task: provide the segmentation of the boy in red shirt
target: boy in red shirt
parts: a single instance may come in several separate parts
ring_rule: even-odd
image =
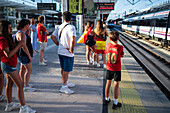
[[[45,48],[46,50],[47,42],[47,34],[49,34],[49,33],[43,25],[44,23],[44,16],[39,16],[38,19],[39,22],[37,26],[37,31],[38,37],[40,44],[40,54],[39,52],[40,60],[39,65],[44,65],[42,66],[48,65],[44,62],[48,62],[44,59],[43,55],[44,55]]]
[[[119,83],[121,80],[121,57],[125,56],[124,55],[123,46],[118,44],[119,37],[119,33],[117,31],[113,31],[109,34],[110,40],[111,42],[106,45],[105,53],[107,54],[107,64],[106,69],[107,67],[106,77],[107,81],[105,89],[105,103],[109,103],[110,102],[109,93],[112,81],[113,78],[114,80],[114,100],[113,107],[111,108],[115,109],[119,109],[117,108],[121,107],[121,103],[118,103],[119,89]]]

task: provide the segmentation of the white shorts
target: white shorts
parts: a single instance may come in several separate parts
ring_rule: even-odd
[[[46,50],[47,44],[47,42],[40,42],[40,50]]]

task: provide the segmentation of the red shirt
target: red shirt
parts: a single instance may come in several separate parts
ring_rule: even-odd
[[[40,23],[38,23],[37,28],[37,35],[38,33],[39,42],[47,42],[47,35],[45,34],[46,28]]]
[[[10,66],[15,67],[16,67],[17,63],[17,54],[15,53],[12,57],[8,58],[6,56],[3,51],[5,49],[3,48],[8,48],[9,47],[7,41],[4,37],[0,37],[0,54],[1,62],[2,62]]]
[[[121,56],[124,55],[123,46],[118,44],[114,45],[112,43],[108,43],[106,46],[105,52],[107,55],[107,65],[106,66],[107,70],[114,71],[121,71]]]

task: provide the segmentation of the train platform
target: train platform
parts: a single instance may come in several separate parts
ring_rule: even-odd
[[[122,80],[120,84],[119,102],[122,102],[122,107],[117,110],[112,110],[113,98],[113,94],[114,88],[112,85],[110,93],[110,97],[112,101],[107,106],[103,103],[105,83],[106,81],[105,77],[106,69],[103,69],[102,66],[98,68],[92,65],[87,65],[85,55],[85,46],[82,44],[76,44],[75,51],[75,56],[74,67],[73,72],[70,73],[69,81],[76,84],[75,88],[71,88],[75,93],[70,95],[61,93],[59,91],[62,84],[61,81],[60,66],[58,57],[57,52],[57,46],[52,43],[50,39],[48,39],[48,46],[45,52],[45,57],[48,61],[48,66],[39,66],[38,63],[39,59],[38,54],[34,54],[33,61],[33,68],[32,75],[30,81],[34,86],[37,90],[34,92],[25,92],[25,96],[27,104],[37,111],[37,113],[170,113],[170,101],[166,97],[155,84],[148,76],[145,72],[129,53],[124,47],[125,55],[122,59]],[[0,102],[0,113],[7,113],[3,110],[5,109],[6,102]],[[16,85],[13,88],[13,101],[18,102],[16,90]],[[18,113],[19,109],[17,109],[10,112],[11,113]],[[102,64],[102,61],[99,62]]]

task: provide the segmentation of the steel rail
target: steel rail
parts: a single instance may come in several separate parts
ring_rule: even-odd
[[[125,35],[121,32],[119,30],[119,34],[120,33],[122,37],[120,39],[121,42],[127,49],[132,55],[139,63],[144,69],[148,74],[154,81],[164,93],[168,98],[169,100],[170,98],[170,90],[169,86],[164,85],[164,81],[160,80],[159,76],[158,78],[157,76],[153,71],[153,70],[148,67],[144,62],[140,60],[139,56],[136,55],[134,51],[132,52],[130,48],[130,47],[134,49],[137,53],[141,55],[142,58],[142,55],[144,59],[148,61],[147,63],[151,63],[149,64],[153,66],[151,67],[153,67],[158,71],[160,71],[158,72],[162,74],[160,76],[168,79],[169,83],[170,86],[170,75],[164,70],[160,68],[162,67],[159,67],[159,64],[157,64],[154,62],[149,58],[141,51],[140,50],[141,48],[144,52],[145,51],[150,54],[150,55],[160,59],[163,60],[159,62],[163,63],[161,62],[166,62],[166,63],[169,68],[170,63],[168,62],[160,56],[143,46],[132,39]],[[139,47],[136,48],[135,45]]]

